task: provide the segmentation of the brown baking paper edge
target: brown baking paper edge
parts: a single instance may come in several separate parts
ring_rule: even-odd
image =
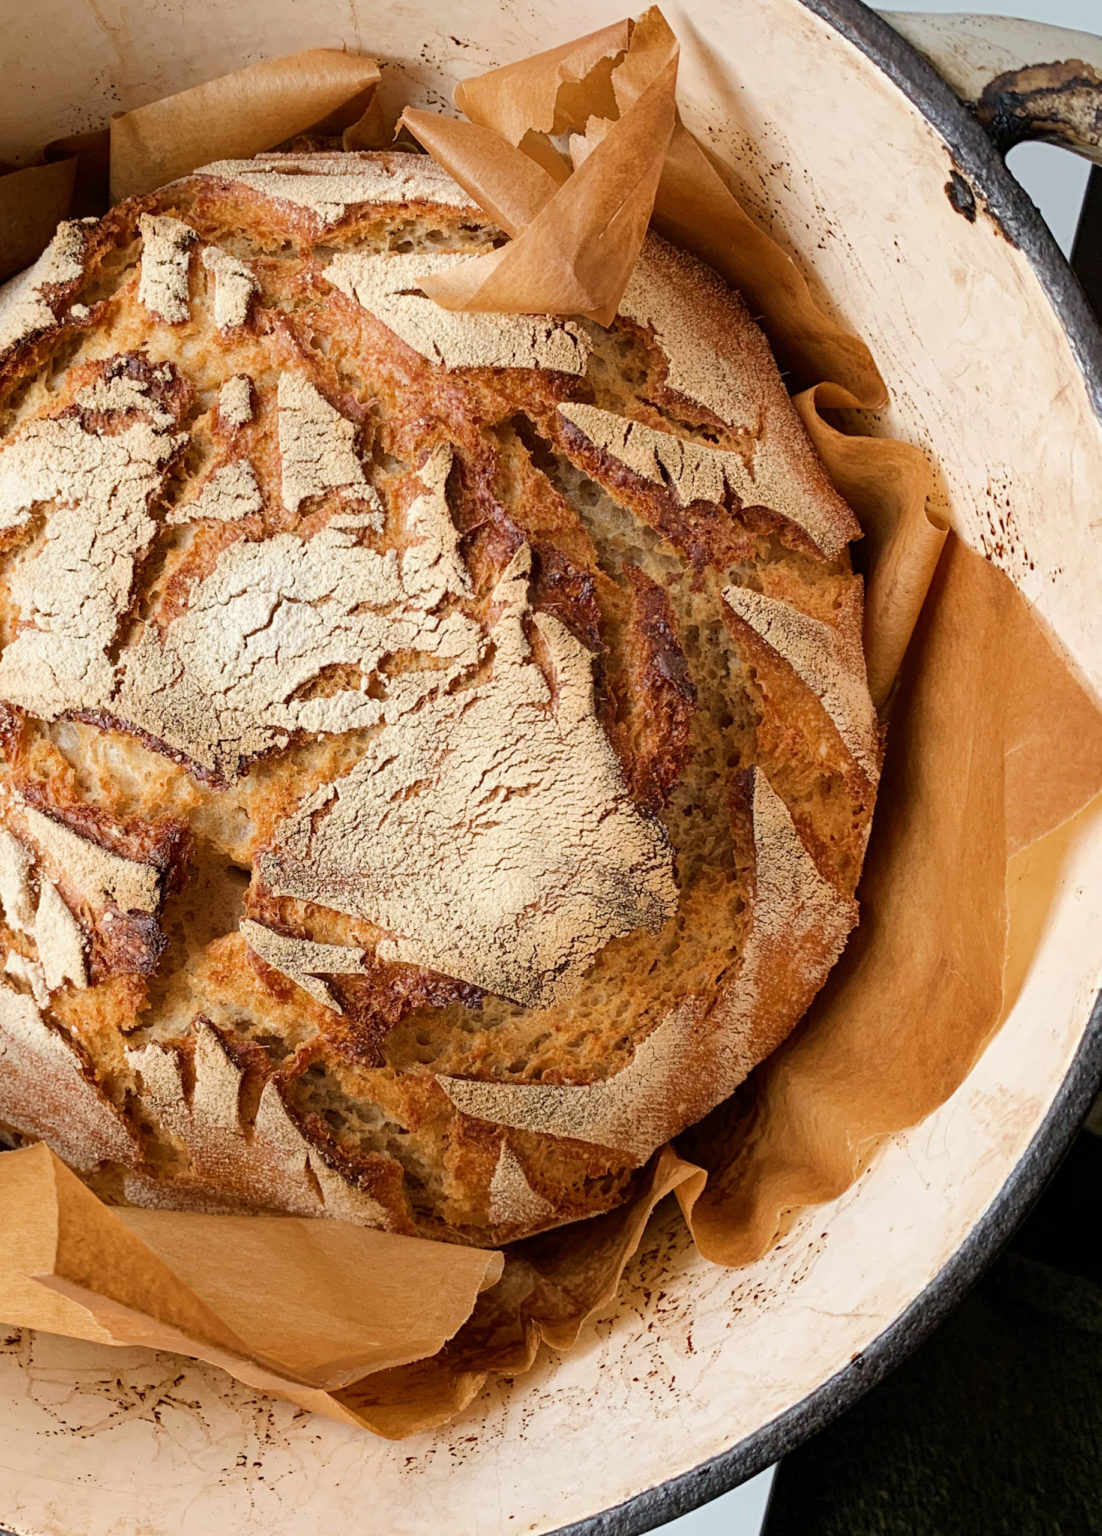
[[[55,162],[12,170],[0,175],[0,282],[5,281],[31,264],[46,246],[59,223],[69,211],[74,187],[77,164],[76,157],[71,155]]]
[[[259,63],[113,118],[110,127],[110,197],[112,202],[159,187],[209,162],[225,158],[247,158],[312,128],[332,125],[333,114],[353,100],[365,108],[380,79],[378,68],[372,58],[331,49],[317,49]]]
[[[314,49],[253,65],[113,117],[106,127],[55,141],[45,148],[46,163],[0,174],[0,282],[24,269],[41,253],[61,218],[103,213],[109,203],[155,188],[218,159],[247,158],[308,132],[341,136],[346,149],[381,147],[386,140],[378,96],[379,71],[374,59],[336,49]]]
[[[701,1253],[718,1262],[741,1266],[761,1256],[786,1229],[798,1208],[834,1199],[853,1183],[886,1136],[920,1122],[957,1090],[1009,1008],[1039,932],[1018,920],[1012,948],[1009,884],[1014,881],[1019,909],[1030,901],[1032,875],[1045,885],[1045,842],[1102,790],[1102,713],[1056,653],[1011,580],[953,536],[948,542],[906,662],[895,704],[879,801],[890,813],[876,815],[859,892],[862,916],[842,958],[799,1028],[756,1072],[737,1098],[678,1141],[685,1156],[709,1170],[707,1183],[679,1197]]]
[[[625,22],[458,85],[455,100],[469,121],[407,108],[399,121],[513,239],[488,256],[478,257],[421,284],[444,307],[519,312],[595,313],[583,303],[593,296],[589,268],[580,270],[577,251],[593,247],[609,258],[609,212],[619,187],[602,158],[627,130],[642,95],[676,56],[674,37],[657,7]],[[926,457],[910,443],[843,435],[821,412],[858,407],[873,408],[886,403],[886,388],[868,348],[819,307],[793,259],[746,215],[722,176],[675,114],[671,134],[655,125],[647,141],[633,137],[633,151],[654,191],[653,224],[663,235],[707,261],[744,295],[781,359],[797,379],[816,380],[795,399],[798,410],[833,479],[861,519],[866,543],[858,558],[868,580],[864,634],[870,689],[879,708],[885,705],[943,545],[946,529],[927,510],[932,477]],[[624,225],[615,231],[622,250],[607,266],[601,320],[614,311],[636,258],[645,228]],[[570,132],[576,170],[570,174],[550,138]]]
[[[351,1383],[437,1354],[470,1317],[480,1292],[498,1282],[504,1261],[499,1253],[379,1232],[344,1222],[282,1217],[197,1215],[106,1206],[43,1143],[0,1156],[0,1227],[6,1235],[0,1254],[1,1314],[11,1323],[98,1342],[166,1349],[218,1365],[248,1385],[344,1421],[361,1422],[358,1415],[333,1395]]]
[[[459,137],[451,163],[427,141],[435,123],[434,114],[407,111],[400,120],[481,204],[482,180],[499,189],[508,183],[522,151],[544,171],[540,183],[521,178],[516,206],[508,210],[503,226],[514,236],[506,245],[423,282],[424,291],[446,309],[581,314],[610,325],[631,274],[649,222],[676,116],[677,41],[658,9],[652,8],[633,26],[626,22],[461,86],[456,94],[472,122],[450,126]],[[609,60],[622,52],[622,60],[610,71],[614,87],[619,76],[631,83],[622,93],[619,116],[570,175],[562,176],[549,133],[584,129],[590,117],[616,106],[609,93]],[[489,206],[502,213],[505,199],[491,195]],[[514,134],[497,132],[502,117]]]
[[[490,1373],[518,1374],[529,1368],[542,1342],[569,1348],[587,1319],[611,1300],[656,1201],[674,1190],[689,1216],[702,1251],[725,1262],[744,1262],[768,1248],[794,1207],[841,1192],[866,1162],[877,1137],[914,1122],[952,1092],[998,1020],[1005,956],[1007,851],[1053,827],[1086,798],[1102,770],[1097,716],[1056,658],[1005,577],[951,540],[918,646],[893,706],[893,732],[884,797],[933,789],[934,772],[962,768],[949,751],[956,708],[975,700],[977,668],[998,641],[996,614],[1025,616],[1018,639],[1055,690],[1064,727],[1042,753],[1021,697],[1005,699],[973,744],[1002,787],[1002,815],[988,769],[973,783],[971,758],[954,792],[955,825],[999,833],[987,838],[982,868],[956,906],[983,962],[967,996],[970,1040],[943,1041],[939,1071],[908,1100],[891,1062],[860,1051],[860,1030],[852,1023],[843,989],[860,989],[861,954],[891,940],[891,923],[876,920],[882,888],[890,893],[902,848],[911,852],[916,839],[880,813],[862,892],[870,916],[807,1023],[738,1097],[682,1142],[681,1154],[665,1148],[640,1175],[632,1201],[608,1214],[508,1249],[501,1280],[482,1292],[469,1291],[466,1319],[438,1351],[326,1388],[287,1375],[317,1360],[292,1320],[276,1339],[248,1335],[246,1312],[263,1311],[255,1271],[204,1297],[197,1222],[239,1222],[289,1240],[284,1262],[297,1264],[304,1229],[344,1227],[292,1218],[222,1217],[98,1208],[173,1277],[136,1293],[125,1266],[107,1283],[109,1271],[0,1266],[0,1309],[18,1308],[14,1321],[99,1340],[165,1347],[217,1363],[257,1388],[394,1438],[446,1421],[470,1404]],[[886,700],[940,553],[945,531],[926,516],[930,466],[913,446],[846,434],[821,413],[851,406],[875,406],[885,399],[882,381],[866,348],[818,307],[793,260],[750,221],[720,174],[676,120],[652,178],[662,127],[651,126],[651,179],[657,179],[655,225],[706,258],[742,289],[795,379],[811,383],[795,403],[835,482],[866,527],[870,677],[880,703]],[[460,89],[465,108],[482,121],[467,122],[406,113],[434,142],[428,146],[507,232],[520,236],[567,183],[595,164],[646,68],[617,68],[634,28],[628,23],[494,73]],[[101,1233],[103,1219],[91,1209],[100,1205],[44,1148],[46,1186],[63,1187]],[[379,142],[378,98],[372,93],[346,144]],[[339,1313],[329,1363],[354,1371],[362,1362],[350,1352]],[[54,151],[102,160],[103,140],[84,135]],[[924,668],[970,658],[949,685],[930,686]],[[608,212],[605,178],[589,170],[595,219]],[[550,135],[575,130],[573,174]],[[192,145],[189,166],[243,151]],[[1053,774],[1066,733],[1076,770]],[[280,118],[278,135],[256,149],[286,140],[304,127]],[[846,1068],[840,1080],[829,1073],[831,1043],[837,1044]],[[810,1116],[802,1138],[789,1137],[791,1117]],[[623,220],[619,238],[636,239],[638,221]],[[919,796],[915,808],[929,816],[938,808]],[[496,112],[511,138],[490,127]]]

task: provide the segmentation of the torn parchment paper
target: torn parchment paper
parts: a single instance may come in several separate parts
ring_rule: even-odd
[[[669,1192],[702,1181],[702,1173],[667,1150],[656,1157],[627,1204],[592,1221],[516,1245],[509,1255],[365,1229],[342,1221],[284,1217],[210,1215],[106,1206],[44,1144],[0,1155],[0,1314],[10,1323],[101,1343],[149,1347],[179,1353],[219,1366],[252,1388],[395,1439],[443,1421],[470,1403],[492,1370],[517,1374],[530,1367],[543,1340],[562,1348],[572,1345],[587,1318],[609,1303],[655,1205]]]
[[[380,77],[373,59],[324,48],[256,64],[111,119],[110,192],[112,201],[156,188],[216,159],[249,157],[326,122],[351,100],[364,111]]]
[[[678,44],[660,12],[652,7],[636,25],[627,22],[459,87],[457,100],[472,122],[450,125],[444,132],[456,137],[453,156],[433,137],[434,114],[406,111],[401,121],[479,202],[482,182],[512,239],[506,245],[426,281],[425,291],[445,308],[497,312],[581,313],[603,324],[612,323],[648,226],[674,124]],[[592,142],[567,175],[551,137],[571,130],[583,135],[596,107],[616,112],[615,120],[601,117]],[[524,172],[525,157],[543,173]]]

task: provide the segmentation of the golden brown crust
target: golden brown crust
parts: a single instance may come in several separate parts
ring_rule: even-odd
[[[625,769],[635,801],[658,812],[665,806],[692,753],[691,730],[697,695],[686,657],[678,641],[669,595],[639,567],[629,563],[623,567],[628,603],[625,674],[616,685],[614,711],[606,727]]]
[[[473,1242],[500,1242],[616,1205],[655,1146],[703,1114],[791,1029],[845,941],[875,789],[881,743],[864,686],[858,585],[845,550],[857,527],[820,467],[742,302],[693,260],[650,239],[616,324],[442,314],[417,289],[416,278],[500,238],[432,161],[395,154],[278,157],[218,166],[68,229],[0,311],[0,939],[3,944],[0,1123],[49,1140],[80,1169],[113,1168],[134,1201],[195,1209],[291,1209]]]

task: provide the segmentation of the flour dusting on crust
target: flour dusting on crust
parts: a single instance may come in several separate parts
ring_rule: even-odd
[[[263,498],[254,470],[246,459],[232,461],[215,469],[201,487],[197,496],[173,508],[166,521],[170,524],[180,525],[201,519],[210,519],[221,522],[235,522],[262,510]]]
[[[154,428],[161,429],[173,425],[173,416],[162,408],[151,396],[146,382],[121,374],[100,379],[78,391],[74,403],[83,409],[99,413],[119,413],[138,412],[147,417]]]
[[[126,1182],[126,1195],[135,1204],[217,1209],[260,1207],[305,1216],[328,1216],[382,1229],[392,1225],[387,1212],[370,1196],[333,1172],[316,1147],[306,1141],[288,1113],[275,1083],[269,1080],[262,1089],[253,1124],[242,1123],[239,1108],[243,1075],[210,1025],[199,1020],[194,1039],[194,1087],[188,1099],[178,1051],[154,1043],[128,1053],[129,1064],[142,1076],[144,1101],[153,1117],[189,1154],[190,1172],[164,1184],[134,1177]]]
[[[877,717],[868,692],[860,633],[845,634],[783,602],[742,586],[725,589],[724,600],[735,614],[750,626],[765,643],[786,661],[819,699],[858,766],[874,783],[879,770]]]
[[[284,504],[290,512],[296,512],[304,499],[324,494],[327,490],[363,486],[367,479],[355,450],[356,426],[335,409],[304,376],[293,372],[281,374],[278,387],[279,419],[279,442],[282,471],[282,491]]]
[[[588,404],[570,402],[559,406],[559,415],[579,429],[599,449],[605,451],[642,478],[668,491],[682,509],[701,499],[722,505],[729,489],[743,506],[763,506],[800,527],[827,558],[835,558],[846,549],[847,537],[834,518],[824,513],[821,498],[801,493],[801,485],[789,474],[771,475],[768,455],[758,474],[749,469],[740,451],[710,447]]]
[[[207,245],[203,247],[201,259],[214,284],[214,316],[216,325],[222,330],[243,325],[248,317],[250,301],[259,290],[259,283],[250,267],[230,253],[215,246]]]
[[[489,1187],[488,1219],[492,1225],[533,1227],[555,1214],[552,1204],[532,1188],[520,1162],[507,1142],[503,1140]]]
[[[419,289],[420,279],[448,270],[469,258],[464,253],[381,255],[353,252],[338,254],[326,269],[326,277],[334,286],[360,304],[422,356],[449,369],[485,367],[506,368],[544,368],[576,375],[585,373],[590,353],[589,338],[578,323],[560,317],[454,312],[441,309]]]
[[[35,905],[31,874],[33,867],[33,855],[8,829],[0,829],[0,903],[6,923],[15,931],[28,936],[33,934]]]
[[[446,486],[453,460],[452,450],[444,444],[432,452],[417,472],[417,480],[424,489],[411,503],[405,516],[410,544],[400,558],[401,583],[411,599],[418,601],[428,611],[434,609],[447,596],[470,596],[470,579],[459,551],[459,538],[448,507]]]
[[[84,931],[51,880],[41,878],[39,898],[35,921],[35,941],[43,967],[47,987],[52,992],[69,981],[78,988],[87,988],[88,978],[84,955],[85,944]]]
[[[654,235],[647,237],[620,306],[620,313],[649,333],[664,363],[665,385],[674,397],[665,403],[679,415],[677,396],[703,407],[720,422],[738,431],[746,450],[748,470],[763,502],[803,526],[795,508],[814,519],[813,539],[830,559],[862,534],[855,515],[831,485],[787,395],[763,335],[752,322],[741,300],[711,271]]]
[[[4,964],[4,973],[21,981],[28,987],[35,1002],[41,1008],[49,1007],[50,995],[44,968],[40,962],[25,957],[16,951],[8,951]]]
[[[290,935],[278,933],[247,918],[240,923],[240,930],[248,945],[261,959],[290,979],[326,1008],[339,1013],[340,1008],[330,989],[319,977],[324,974],[366,974],[362,951],[350,947],[317,942]]]
[[[532,616],[552,658],[553,689],[533,659],[524,630],[531,553],[522,545],[498,584],[494,600],[501,613],[492,630],[493,671],[486,683],[451,694],[435,694],[371,742],[351,772],[313,795],[280,828],[260,868],[271,889],[369,919],[393,935],[378,947],[379,958],[430,967],[531,1007],[574,992],[594,955],[611,939],[640,928],[657,930],[678,902],[669,845],[660,823],[641,814],[628,797],[618,766],[594,712],[591,656],[556,619],[542,612]]]
[[[668,385],[679,394],[706,407],[727,425],[756,430],[762,403],[752,372],[737,366],[722,345],[723,339],[713,328],[716,316],[707,316],[699,306],[685,302],[684,268],[689,266],[684,257],[652,236],[645,241],[639,259],[620,302],[619,313],[651,331],[668,364]]]
[[[123,657],[124,674],[115,707],[119,716],[226,777],[236,777],[247,759],[286,743],[293,731],[327,732],[360,729],[378,724],[385,714],[407,708],[478,660],[480,631],[460,613],[432,616],[410,591],[394,553],[380,554],[359,543],[355,518],[333,520],[310,539],[284,533],[260,542],[237,541],[222,553],[212,573],[194,587],[187,610],[161,636],[148,628]],[[381,701],[359,686],[314,698],[300,695],[328,666],[355,665],[368,678],[384,656],[398,650],[420,653],[434,662],[429,670],[407,672]]]
[[[50,720],[65,710],[102,708],[112,699],[115,671],[106,653],[130,598],[135,558],[145,549],[157,527],[147,509],[163,483],[170,460],[186,440],[140,419],[114,434],[87,432],[79,418],[33,420],[0,454],[0,529],[22,526],[39,504],[54,502],[42,548],[16,564],[9,578],[9,593],[19,609],[22,627],[0,657],[0,696]]]
[[[637,1045],[631,1062],[616,1075],[594,1083],[575,1085],[496,1083],[438,1077],[451,1102],[468,1115],[514,1128],[614,1147],[642,1162],[664,1140],[733,1091],[763,1054],[758,1031],[764,1013],[767,1027],[770,990],[789,968],[797,972],[813,954],[816,973],[823,936],[835,960],[855,919],[854,908],[820,874],[797,833],[789,811],[761,771],[755,772],[752,807],[756,864],[753,924],[734,980],[709,1009],[707,1000],[690,998],[673,1011]]]
[[[103,847],[24,802],[15,809],[30,837],[56,870],[93,908],[113,904],[123,911],[154,913],[160,903],[162,874],[156,866],[125,858]]]
[[[80,1053],[61,1032],[46,1023],[33,1000],[0,980],[0,1122],[16,1126],[23,1135],[47,1141],[58,1155],[78,1170],[87,1171],[106,1161],[133,1163],[139,1151],[136,1136],[104,1094],[86,1074]]]
[[[380,156],[325,155],[260,155],[251,160],[222,160],[199,168],[194,175],[238,182],[271,199],[305,209],[326,226],[341,220],[349,208],[365,204],[389,204],[415,202],[472,208],[478,218],[482,217],[459,186],[426,155],[394,153]]]
[[[218,414],[224,425],[232,430],[247,424],[252,418],[253,413],[252,392],[252,383],[246,374],[232,375],[222,386],[218,398]]]
[[[62,222],[52,239],[36,262],[24,272],[0,287],[0,358],[21,342],[35,334],[54,325],[57,315],[50,291],[79,282],[84,274],[83,260],[90,226],[96,220]]]
[[[189,248],[198,236],[195,229],[186,223],[170,216],[149,214],[140,216],[139,227],[144,242],[139,283],[139,299],[153,315],[170,324],[181,324],[190,318],[189,285]]]

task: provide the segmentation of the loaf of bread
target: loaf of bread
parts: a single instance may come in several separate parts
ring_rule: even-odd
[[[494,1244],[615,1206],[656,1148],[721,1102],[798,1021],[846,943],[877,782],[881,740],[864,679],[861,588],[847,550],[858,529],[806,439],[765,343],[739,298],[698,262],[649,236],[613,326],[542,316],[446,313],[419,283],[504,238],[427,157],[397,153],[281,155],[218,164],[95,219],[65,223],[38,264],[0,293],[0,1126],[17,1139],[43,1139],[109,1199],[174,1208],[328,1215],[402,1232]]]

